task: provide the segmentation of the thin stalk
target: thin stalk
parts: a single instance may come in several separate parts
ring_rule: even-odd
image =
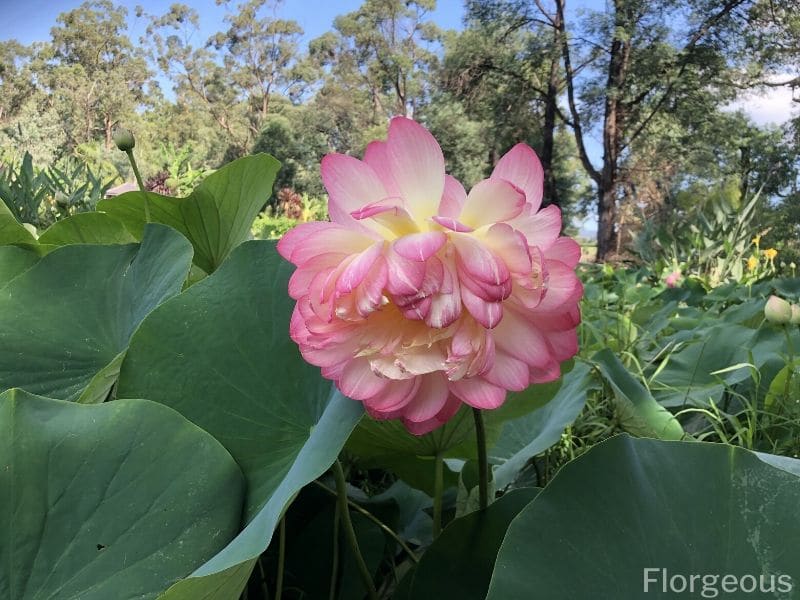
[[[434,495],[433,502],[433,538],[436,539],[440,535],[442,528],[442,511],[443,489],[443,454],[440,452],[436,454],[434,466],[435,470]]]
[[[479,508],[482,510],[487,508],[488,504],[488,469],[487,450],[485,428],[481,410],[476,408],[472,408],[475,424],[477,452],[478,456],[479,482]]]
[[[257,563],[261,580],[261,589],[263,596],[264,600],[270,600],[271,596],[270,595],[268,586],[266,573],[264,569],[261,556],[258,557]]]
[[[339,565],[339,535],[340,513],[339,509],[334,511],[333,537],[332,569],[330,583],[329,600],[336,600],[336,593]],[[336,493],[325,486],[320,484],[325,489],[336,495]]]
[[[283,588],[285,557],[286,531],[285,517],[280,520],[279,531],[279,549],[277,573],[275,600],[281,600]]]
[[[419,562],[419,558],[415,554],[395,531],[394,531],[374,515],[348,498],[349,507],[369,519],[397,542],[415,564]],[[338,496],[337,492],[316,479],[314,483],[319,487],[334,496]],[[335,520],[335,525],[337,525]]]
[[[364,585],[367,589],[370,600],[378,600],[377,592],[372,577],[361,553],[350,516],[348,502],[345,476],[340,461],[336,460],[333,466],[339,504],[339,509],[341,516],[341,521],[345,534],[354,556]]]
[[[130,163],[140,191],[143,193],[145,218],[146,223],[151,223],[149,207],[149,201],[147,197],[145,185],[144,184],[136,162],[132,150],[126,150],[125,152],[128,157]]]
[[[785,402],[788,402],[791,383],[794,373],[794,359],[795,355],[788,324],[783,324],[784,333],[786,338],[788,355],[788,361],[787,366],[788,368],[786,380],[785,379],[784,396]]]

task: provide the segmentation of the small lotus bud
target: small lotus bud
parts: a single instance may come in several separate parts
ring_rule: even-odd
[[[791,324],[800,325],[800,305],[792,304],[791,307],[791,315],[790,322]]]
[[[791,305],[787,301],[776,296],[772,295],[767,301],[764,310],[765,318],[772,323],[781,324],[785,324],[790,322],[792,317],[792,310]]]
[[[112,137],[119,150],[127,152],[131,150],[135,147],[135,139],[132,133],[128,130],[122,127],[116,127],[113,133]]]

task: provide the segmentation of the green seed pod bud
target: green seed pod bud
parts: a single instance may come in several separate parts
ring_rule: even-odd
[[[792,304],[791,307],[791,315],[790,322],[791,324],[800,325],[800,305]]]
[[[135,139],[132,133],[128,130],[122,127],[116,127],[113,133],[112,137],[119,150],[127,152],[132,150],[135,146]]]
[[[781,324],[786,324],[790,322],[792,317],[792,309],[790,303],[776,296],[772,295],[767,301],[764,310],[765,318],[772,323]]]

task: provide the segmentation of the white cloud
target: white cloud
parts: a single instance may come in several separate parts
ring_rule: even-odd
[[[745,113],[758,125],[781,125],[797,114],[800,108],[800,104],[792,99],[800,99],[800,90],[793,91],[790,87],[764,87],[763,89],[742,94],[738,99],[726,107],[727,110],[741,110]],[[789,80],[794,76],[785,74],[771,78],[776,82]]]

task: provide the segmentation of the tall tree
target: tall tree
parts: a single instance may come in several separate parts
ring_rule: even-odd
[[[176,101],[181,113],[204,115],[217,125],[220,132],[220,144],[226,147],[226,154],[241,155],[246,152],[249,139],[249,130],[246,124],[246,115],[230,74],[224,67],[214,51],[206,47],[205,41],[196,46],[200,30],[199,15],[196,10],[186,5],[176,3],[162,16],[149,16],[149,24],[141,43],[149,48],[150,56],[173,83]]]
[[[67,140],[63,125],[63,119],[54,106],[52,98],[40,85],[41,61],[35,59],[42,47],[41,43],[26,47],[13,40],[0,43],[0,149],[0,154],[8,154],[7,158],[19,157],[26,152],[30,153],[37,164],[51,164],[70,148],[65,148]]]
[[[574,155],[574,144],[565,140],[559,99],[563,94],[565,84],[561,66],[560,35],[556,14],[542,14],[534,3],[521,0],[470,0],[467,4],[466,28],[461,32],[450,34],[445,40],[445,53],[439,75],[444,91],[463,105],[466,116],[481,123],[487,152],[484,158],[484,170],[492,168],[500,155],[518,141],[526,141],[536,148],[544,169],[544,201],[567,208],[578,200],[583,190],[567,166]],[[435,111],[442,100],[438,97],[429,110]]]
[[[151,48],[151,55],[160,67],[174,82],[178,101],[191,110],[195,109],[207,113],[225,133],[229,149],[228,158],[246,154],[260,134],[270,112],[274,97],[298,99],[305,76],[298,68],[300,55],[298,41],[303,31],[296,22],[278,18],[276,14],[281,2],[268,0],[249,0],[233,8],[221,1],[230,8],[226,18],[229,28],[213,35],[200,47],[192,44],[199,34],[199,14],[194,9],[182,4],[173,4],[163,16],[150,16],[146,42]]]
[[[32,53],[32,48],[26,47],[15,40],[0,41],[0,127],[21,109],[26,100],[36,89],[35,84],[27,66]]]
[[[304,31],[296,21],[278,18],[277,12],[282,0],[248,0],[229,12],[225,19],[229,26],[226,31],[215,34],[209,41],[217,51],[224,49],[223,63],[248,106],[249,125],[253,135],[258,135],[270,111],[270,101],[273,95],[297,99],[305,88],[304,72],[297,66],[300,53],[298,42]],[[218,5],[231,3],[222,0],[217,0]]]
[[[325,35],[312,42],[313,55],[317,57],[319,65],[328,71],[327,83],[341,83],[347,88],[354,88],[369,95],[372,125],[377,124],[394,115],[412,116],[428,94],[426,72],[437,58],[431,46],[440,39],[441,32],[429,19],[429,14],[435,7],[435,0],[366,0],[358,10],[338,17],[334,21],[335,33]]]
[[[106,146],[110,148],[113,127],[116,121],[131,116],[146,99],[145,88],[150,76],[145,59],[133,46],[126,32],[126,8],[114,5],[110,0],[93,0],[58,16],[56,26],[51,29],[52,43],[42,49],[40,57],[44,62],[43,72],[45,85],[66,120],[65,127],[75,143],[92,140],[98,131],[102,133]]]
[[[659,115],[677,105],[713,94],[721,102],[734,95],[726,69],[725,50],[732,37],[747,24],[747,0],[693,0],[689,2],[648,2],[640,0],[614,0],[608,3],[607,13],[595,13],[578,28],[566,21],[565,0],[553,0],[559,25],[570,118],[582,164],[596,185],[598,218],[597,259],[603,261],[616,250],[618,204],[624,195],[623,164],[637,140],[646,133]],[[600,166],[593,165],[586,144],[586,131],[596,129],[602,134],[603,157]],[[581,77],[574,65],[575,54],[588,61],[589,67]]]

